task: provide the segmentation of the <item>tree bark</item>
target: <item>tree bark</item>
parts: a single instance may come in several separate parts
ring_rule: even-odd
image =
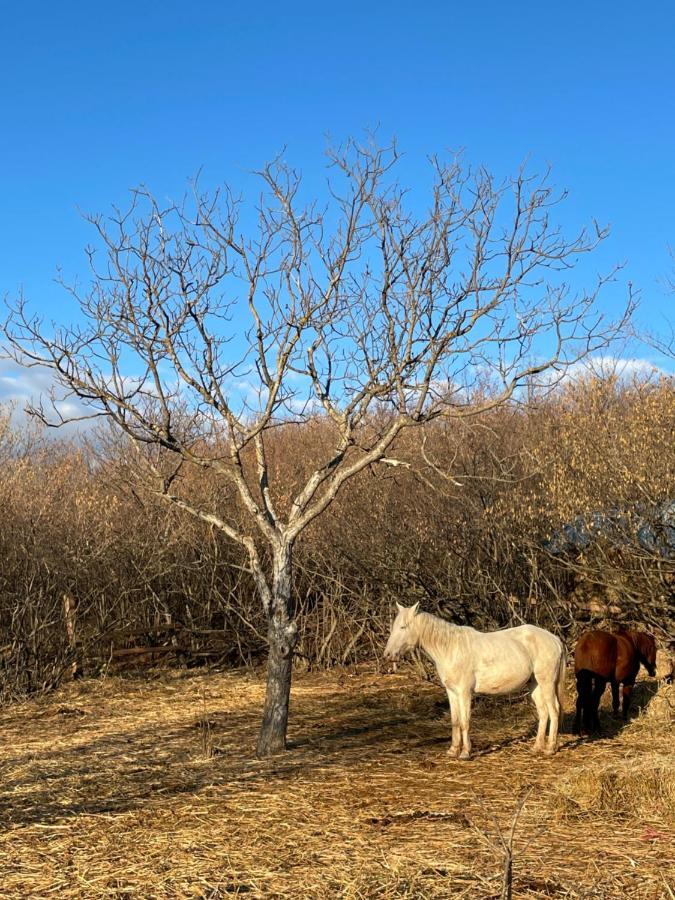
[[[291,546],[284,546],[275,553],[271,604],[268,625],[269,652],[268,656],[266,697],[261,728],[257,748],[258,757],[272,756],[286,749],[286,739],[289,710],[293,655],[297,640],[297,629],[292,600],[292,559]]]

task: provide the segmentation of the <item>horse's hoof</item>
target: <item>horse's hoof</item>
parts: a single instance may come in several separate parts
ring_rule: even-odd
[[[447,754],[450,758],[457,759],[459,756],[460,752],[459,748],[455,748],[451,747],[447,752]]]
[[[556,752],[556,748],[554,747],[548,747],[544,749],[543,754],[546,757],[550,757],[554,756]]]
[[[544,747],[541,745],[537,745],[535,744],[532,748],[531,752],[536,755],[544,751]]]
[[[466,751],[462,751],[459,756],[460,761],[461,760],[469,760],[470,758],[470,753]]]

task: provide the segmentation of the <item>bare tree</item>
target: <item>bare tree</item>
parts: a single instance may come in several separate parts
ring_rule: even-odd
[[[257,754],[270,755],[285,748],[293,655],[298,633],[292,597],[293,548],[304,529],[329,506],[347,480],[385,457],[403,431],[440,416],[463,418],[502,404],[526,381],[575,361],[607,342],[616,331],[599,316],[595,302],[602,279],[588,292],[573,293],[564,274],[606,235],[598,226],[567,239],[550,220],[551,211],[561,199],[543,178],[524,173],[498,185],[486,171],[471,172],[459,161],[430,160],[433,180],[429,207],[422,213],[395,179],[396,148],[350,142],[328,154],[330,169],[325,208],[304,200],[302,178],[279,158],[258,173],[262,189],[254,215],[228,188],[206,195],[196,184],[182,203],[164,207],[145,189],[133,191],[130,209],[91,219],[102,251],[88,250],[93,276],[89,289],[70,288],[83,316],[76,327],[48,327],[20,300],[12,306],[4,331],[12,357],[24,365],[49,368],[65,397],[84,403],[85,415],[102,416],[125,434],[134,451],[137,478],[164,500],[213,525],[244,548],[268,622],[268,682]],[[331,425],[332,447],[288,497],[275,487],[268,458],[270,429],[299,423],[320,416]],[[183,475],[189,466],[213,471],[230,490],[222,508],[209,508],[183,490]],[[49,415],[43,403],[31,411],[52,425],[69,418],[53,396]],[[477,403],[472,387],[487,380],[499,387]]]
[[[656,350],[659,355],[670,362],[675,361],[675,319],[673,315],[673,306],[675,302],[675,248],[669,246],[668,251],[671,261],[671,271],[659,280],[665,289],[670,305],[669,313],[664,315],[662,322],[648,329],[638,327],[637,323],[632,323],[631,336],[640,345],[645,345],[651,349]]]

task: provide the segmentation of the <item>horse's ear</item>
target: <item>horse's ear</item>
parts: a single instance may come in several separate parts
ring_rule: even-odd
[[[419,601],[412,606],[410,611],[413,616],[417,614],[418,612],[419,605]]]
[[[403,612],[405,609],[400,603],[396,602],[396,606],[399,612]]]

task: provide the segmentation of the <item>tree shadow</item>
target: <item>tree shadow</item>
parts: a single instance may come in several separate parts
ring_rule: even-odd
[[[74,747],[31,755],[29,759],[12,760],[10,765],[4,764],[5,774],[0,792],[0,827],[14,827],[38,823],[53,824],[83,816],[129,812],[138,809],[146,809],[155,802],[186,794],[195,794],[214,787],[222,791],[224,801],[243,787],[269,782],[271,777],[289,778],[307,770],[306,757],[257,760],[252,753],[233,753],[215,748],[215,755],[209,759],[200,754],[199,735],[193,725],[167,730],[161,735],[161,744],[173,746],[174,752],[162,758],[154,757],[146,728],[105,735]],[[18,770],[18,776],[9,780],[5,775]],[[160,745],[160,738],[154,734],[150,739]],[[25,774],[20,771],[23,766],[29,771]],[[135,755],[130,763],[130,752]]]
[[[222,794],[224,804],[243,790],[279,781],[285,782],[336,761],[368,762],[375,756],[415,753],[422,760],[426,750],[432,755],[451,742],[447,701],[427,690],[405,698],[403,709],[392,694],[359,692],[346,696],[337,691],[318,698],[311,693],[294,698],[294,714],[289,745],[290,754],[260,761],[253,754],[258,727],[259,699],[242,702],[238,709],[208,713],[209,755],[202,744],[205,724],[197,706],[186,708],[184,717],[164,726],[155,721],[114,722],[112,730],[97,732],[98,720],[79,714],[70,720],[87,726],[86,733],[77,725],[60,745],[35,746],[12,754],[11,745],[0,767],[0,824],[7,827],[38,823],[49,824],[72,820],[80,816],[123,813],[165,802],[172,797],[214,789]],[[521,709],[478,702],[472,729],[476,760],[532,741],[533,730],[525,719],[526,704]],[[657,690],[656,682],[642,681],[635,687],[633,708],[636,714],[649,703]],[[603,713],[604,739],[616,736],[625,726]],[[47,725],[34,720],[23,724],[38,731]],[[564,743],[562,750],[577,746],[580,741]]]
[[[290,754],[259,761],[253,754],[258,727],[259,701],[252,701],[233,711],[207,713],[211,758],[205,757],[202,745],[204,721],[197,708],[186,713],[185,719],[168,727],[154,723],[137,723],[82,738],[82,732],[73,731],[67,745],[43,748],[6,756],[0,768],[0,827],[61,823],[82,816],[121,813],[146,808],[156,802],[166,802],[169,798],[215,788],[222,792],[224,802],[241,790],[267,784],[272,780],[287,781],[316,768],[323,768],[329,760],[347,752],[365,760],[390,748],[391,743],[420,732],[425,716],[400,712],[383,698],[337,696],[337,702],[329,702],[329,727],[325,715],[317,716],[317,699],[311,695],[294,699],[296,737],[289,741]],[[85,722],[86,714],[78,714],[77,722]]]
[[[380,744],[373,744],[371,740],[364,741],[358,739],[372,736],[376,733],[381,735],[388,732],[387,737],[395,736],[389,732],[424,720],[414,717],[400,715],[368,722],[364,724],[341,727],[337,730],[328,732],[322,732],[314,737],[302,737],[288,742],[289,749],[317,749],[326,748],[333,752],[346,749],[364,749],[370,747],[375,751],[381,752],[382,748]]]

